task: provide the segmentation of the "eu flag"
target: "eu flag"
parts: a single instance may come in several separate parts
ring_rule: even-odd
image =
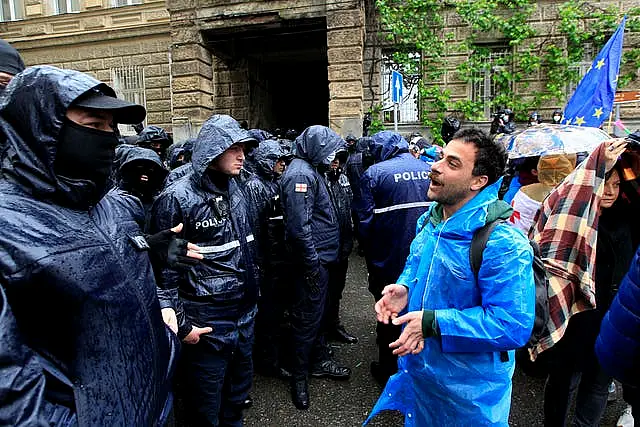
[[[617,84],[620,61],[622,56],[623,38],[626,16],[625,16],[615,32],[598,54],[591,66],[580,82],[564,110],[563,123],[580,126],[599,127],[609,115],[612,109]]]

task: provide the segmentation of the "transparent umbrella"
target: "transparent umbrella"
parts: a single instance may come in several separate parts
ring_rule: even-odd
[[[495,141],[503,145],[509,153],[509,159],[556,154],[566,154],[592,151],[602,142],[611,138],[607,133],[597,128],[566,125],[546,124],[541,124],[509,134],[500,134],[496,136]]]

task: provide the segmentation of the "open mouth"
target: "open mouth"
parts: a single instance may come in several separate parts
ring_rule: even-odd
[[[148,182],[149,180],[148,176],[146,175],[141,175],[140,177],[140,181],[144,182]]]

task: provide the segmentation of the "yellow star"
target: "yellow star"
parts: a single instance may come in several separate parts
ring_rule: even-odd
[[[566,125],[570,125],[572,120],[571,118],[567,118],[565,121],[565,123]]]
[[[575,125],[580,126],[584,124],[585,123],[584,116],[580,117],[576,117],[575,121]]]
[[[600,117],[603,113],[603,109],[601,106],[600,108],[596,108],[594,113],[593,116],[599,119]]]
[[[598,70],[604,66],[605,64],[605,63],[604,59],[600,59],[597,63],[596,65],[596,69],[598,69]]]

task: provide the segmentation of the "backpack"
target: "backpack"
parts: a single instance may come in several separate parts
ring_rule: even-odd
[[[539,247],[536,242],[529,240],[529,243],[533,250],[533,268],[536,298],[535,307],[535,319],[533,329],[529,340],[525,347],[532,347],[538,343],[542,337],[546,335],[549,318],[549,304],[548,295],[549,281],[547,272],[542,260]],[[472,270],[477,281],[478,275],[483,257],[483,253],[490,235],[495,227],[504,220],[497,220],[486,224],[475,232],[471,242],[470,252],[469,256]]]

